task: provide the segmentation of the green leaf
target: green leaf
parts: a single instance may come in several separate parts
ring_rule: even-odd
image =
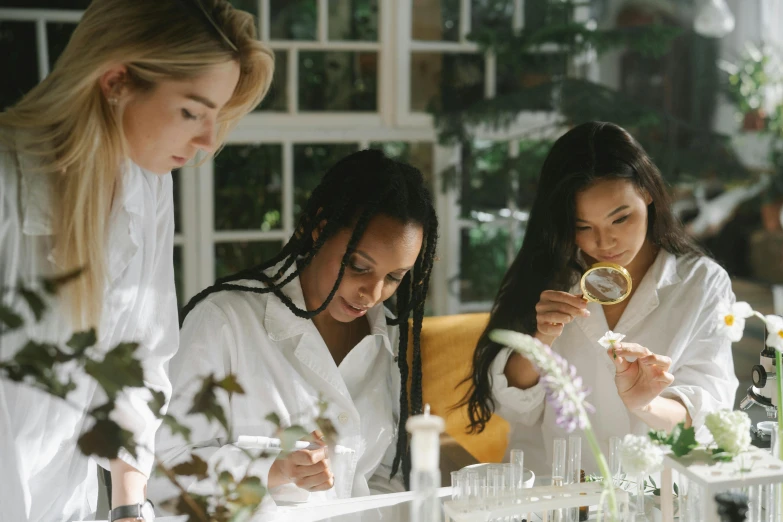
[[[692,427],[688,428],[684,428],[684,423],[679,423],[672,431],[671,437],[672,441],[671,447],[673,452],[677,457],[681,457],[691,452],[698,444],[695,437],[695,429]]]
[[[215,388],[220,387],[214,378],[214,374],[211,374],[207,377],[203,378],[201,388],[194,396],[192,406],[188,412],[190,414],[202,414],[210,421],[217,420],[226,431],[230,431],[224,409],[219,403],[215,394]]]
[[[229,520],[229,522],[246,522],[250,520],[254,513],[255,508],[247,506],[243,506],[233,513],[233,514]]]
[[[6,331],[11,331],[17,329],[23,325],[23,318],[19,314],[15,312],[10,308],[4,305],[0,305],[0,324],[5,325]]]
[[[296,442],[301,440],[308,436],[309,432],[300,426],[292,426],[282,430],[279,435],[281,442],[281,447],[283,451],[288,452],[294,448]]]
[[[138,347],[138,343],[120,343],[106,354],[102,362],[90,360],[85,364],[85,371],[97,381],[110,399],[114,399],[121,390],[126,387],[144,387],[143,370],[141,364],[134,356]]]
[[[83,268],[78,268],[68,272],[67,272],[58,276],[42,279],[42,285],[44,290],[49,294],[54,294],[58,292],[60,287],[70,282],[80,276],[83,271]]]
[[[731,462],[735,456],[721,448],[713,448],[711,456],[712,460],[720,462]]]
[[[679,489],[677,483],[673,483],[673,489],[675,496],[679,496]]]
[[[78,445],[83,454],[87,456],[94,456],[112,459],[117,458],[120,448],[124,448],[134,456],[136,452],[136,446],[131,432],[123,429],[114,422],[108,419],[97,420],[92,428],[78,439]]]
[[[225,489],[234,484],[235,480],[232,474],[228,471],[222,471],[218,477],[218,484]]]
[[[201,480],[208,478],[208,466],[206,462],[198,456],[193,454],[190,461],[183,462],[172,467],[171,470],[175,475],[182,476],[194,476]]]
[[[654,480],[652,476],[647,477],[649,478],[650,482],[654,488],[657,488],[657,485]]]
[[[244,394],[245,392],[241,385],[237,381],[235,375],[229,374],[222,380],[216,385],[221,388],[230,393]]]
[[[66,344],[73,350],[74,354],[81,355],[90,347],[94,346],[97,342],[97,335],[94,328],[89,330],[74,333]]]
[[[158,417],[163,407],[166,403],[165,393],[161,391],[156,391],[150,390],[153,398],[148,403],[151,410]]]
[[[173,416],[168,414],[164,414],[161,418],[162,419],[162,423],[168,427],[173,435],[181,434],[188,443],[192,442],[191,441],[191,429],[188,427],[182,424]]]
[[[261,502],[266,492],[266,491],[259,477],[251,476],[242,479],[237,488],[240,502],[245,506],[251,507],[255,509]]]
[[[278,428],[280,428],[281,424],[281,420],[278,414],[273,412],[272,412],[265,417],[265,419],[273,424]]]
[[[19,294],[22,296],[33,313],[37,321],[41,320],[46,309],[46,305],[42,298],[34,291],[22,286],[19,289]]]
[[[656,496],[660,496],[660,488],[655,488],[653,491],[653,495]]]
[[[661,430],[652,430],[647,433],[652,442],[659,442],[657,443],[668,445],[670,444],[670,440],[669,436],[665,431]]]

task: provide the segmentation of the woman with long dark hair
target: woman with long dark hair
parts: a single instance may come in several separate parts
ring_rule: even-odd
[[[556,411],[545,403],[539,375],[529,360],[489,340],[488,333],[496,328],[513,329],[536,337],[574,364],[585,385],[592,389],[590,400],[597,408],[592,424],[606,453],[610,437],[633,433],[642,434],[651,429],[670,429],[680,422],[701,428],[706,412],[732,407],[737,384],[728,340],[716,332],[715,308],[718,303],[735,301],[728,274],[693,243],[673,214],[663,177],[640,145],[623,129],[611,123],[590,122],[575,127],[557,140],[545,161],[522,248],[505,275],[495,301],[488,326],[477,344],[471,378],[472,386],[465,400],[469,410],[470,430],[480,432],[495,410],[513,424],[508,446],[525,448],[527,465],[539,473],[550,472],[552,439],[565,434],[556,424]],[[582,300],[579,281],[585,269],[597,262],[610,262],[626,267],[633,280],[632,294],[619,304],[603,305]],[[597,342],[609,329],[627,336],[610,351]],[[594,472],[595,464],[590,456],[584,467]]]
[[[299,450],[284,459],[266,459],[255,472],[265,481],[273,499],[343,498],[403,487],[400,478],[408,479],[410,459],[404,425],[408,415],[422,412],[420,336],[425,301],[437,242],[437,217],[422,175],[412,166],[392,160],[376,149],[353,153],[330,168],[312,194],[292,236],[279,255],[265,263],[223,279],[194,298],[185,309],[181,348],[169,367],[175,394],[190,398],[198,376],[235,374],[246,392],[223,402],[235,435],[273,436],[276,428],[266,417],[274,412],[285,426],[302,423],[311,429],[322,399],[329,405],[325,415],[336,425],[338,445],[347,449],[329,456],[324,448]],[[202,422],[193,427],[192,441],[205,441],[221,436],[218,428]],[[411,393],[402,383],[408,382],[408,321],[412,316],[413,360]],[[215,462],[236,457],[238,449],[227,445],[210,456]],[[383,303],[396,294],[395,316],[386,310]],[[168,439],[159,444],[172,450],[167,459],[182,449]],[[186,412],[190,405],[174,401],[171,410]]]

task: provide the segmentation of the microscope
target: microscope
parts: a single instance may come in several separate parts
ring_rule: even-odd
[[[752,369],[752,386],[748,388],[746,397],[740,402],[740,409],[744,411],[754,404],[764,407],[768,419],[777,419],[777,399],[776,384],[777,374],[775,362],[775,349],[766,346],[760,354],[760,364],[754,365]],[[754,445],[760,447],[769,447],[774,421],[765,421],[751,427],[751,433]]]

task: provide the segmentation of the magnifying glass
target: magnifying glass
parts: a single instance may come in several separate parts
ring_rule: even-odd
[[[620,303],[630,295],[632,290],[632,279],[628,271],[622,266],[612,263],[603,262],[595,264],[582,275],[581,282],[581,289],[584,297],[587,301],[594,302],[604,305],[611,305]]]

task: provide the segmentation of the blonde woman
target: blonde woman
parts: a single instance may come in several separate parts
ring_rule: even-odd
[[[85,266],[82,277],[66,287],[42,322],[1,338],[0,358],[9,359],[29,338],[63,343],[73,331],[96,326],[99,350],[106,350],[122,341],[139,341],[147,387],[171,393],[165,367],[178,346],[178,325],[172,262],[174,225],[171,170],[191,160],[199,150],[213,154],[234,124],[261,101],[272,79],[273,55],[256,38],[253,17],[232,8],[226,0],[93,0],[51,74],[16,105],[0,115],[0,285],[13,288],[20,280],[32,285],[42,276]],[[91,378],[81,377],[67,404],[24,385],[0,380],[0,520],[37,522],[70,521],[93,517],[97,498],[96,463],[79,452],[77,439],[90,423],[85,411],[104,402]],[[126,454],[101,465],[112,472],[111,520],[150,520],[145,487],[154,461],[149,451],[140,451],[137,460]],[[141,446],[152,450],[157,423],[129,414]],[[143,397],[130,395],[129,404]]]

